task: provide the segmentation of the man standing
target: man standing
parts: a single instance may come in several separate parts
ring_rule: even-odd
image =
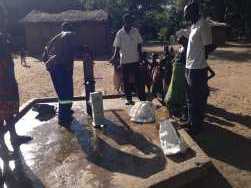
[[[203,126],[203,122],[206,105],[207,101],[208,91],[208,87],[207,80],[208,82],[207,69],[207,58],[209,53],[215,49],[212,43],[212,32],[210,27],[207,21],[199,15],[199,5],[196,3],[192,3],[186,6],[185,5],[184,13],[186,20],[187,20],[192,22],[191,31],[189,37],[187,52],[186,69],[186,76],[188,87],[188,106],[189,122],[191,125],[191,133],[196,134],[202,130]]]
[[[72,109],[73,91],[73,68],[74,56],[77,50],[76,46],[75,34],[73,31],[73,26],[68,23],[63,23],[61,27],[62,27],[62,32],[57,35],[51,40],[46,48],[48,52],[53,54],[51,58],[48,58],[47,65],[47,69],[49,70],[53,84],[59,99],[59,104],[58,123],[62,126],[68,128],[73,120],[72,116],[72,112],[71,107]]]
[[[134,21],[133,17],[129,14],[127,14],[123,16],[124,25],[117,33],[114,42],[113,47],[114,45],[115,51],[113,57],[111,58],[111,62],[114,62],[119,55],[120,57],[120,67],[122,68],[123,80],[124,88],[127,101],[126,105],[133,105],[134,103],[132,99],[133,82],[135,83],[137,92],[139,99],[143,101],[146,100],[145,92],[144,83],[140,83],[139,79],[138,78],[138,67],[142,57],[142,44],[143,40],[139,32],[136,28],[132,27]]]

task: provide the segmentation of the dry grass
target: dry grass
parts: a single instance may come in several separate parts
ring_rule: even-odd
[[[46,70],[43,64],[36,59],[32,58],[28,58],[28,65],[30,65],[30,68],[25,68],[20,65],[19,59],[15,59],[16,64],[15,68],[17,81],[18,81],[21,104],[33,98],[52,97],[56,96],[53,86],[51,82],[49,74]],[[105,91],[107,93],[114,93],[113,86],[113,70],[111,66],[108,62],[104,62],[98,61],[100,62],[95,62],[95,70],[96,86],[97,90]],[[83,94],[84,90],[83,71],[83,67],[82,62],[76,61],[74,68],[74,92],[75,96],[79,96]]]

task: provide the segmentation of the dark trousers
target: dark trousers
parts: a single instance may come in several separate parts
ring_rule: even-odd
[[[207,74],[207,69],[196,69],[194,70],[186,69],[187,90],[187,98],[188,118],[192,126],[191,128],[192,130],[197,131],[201,129],[202,127],[203,121],[205,114],[207,102],[208,94],[209,92]]]
[[[59,122],[68,122],[72,120],[72,115],[71,110],[72,106],[73,94],[73,70],[71,69],[66,69],[63,67],[59,66],[55,66],[55,68],[50,72],[52,81],[56,92],[58,96],[59,100],[59,109],[58,118]]]
[[[139,98],[141,101],[145,101],[146,100],[145,87],[145,83],[140,70],[138,67],[138,63],[131,63],[129,64],[123,64],[122,67],[123,81],[125,93],[127,100],[130,101],[132,100],[132,92],[135,88]],[[134,79],[131,79],[132,78]]]

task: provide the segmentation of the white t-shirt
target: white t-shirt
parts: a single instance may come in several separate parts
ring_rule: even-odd
[[[207,67],[207,63],[205,55],[205,46],[212,44],[212,31],[208,21],[203,18],[201,18],[196,24],[192,25],[191,30],[189,37],[188,47],[187,49],[187,53],[186,68],[189,69],[203,69]]]
[[[113,46],[116,48],[117,47],[121,48],[120,49],[120,56],[121,64],[135,63],[135,62],[139,61],[139,55],[138,48],[138,44],[142,44],[143,40],[139,32],[136,28],[131,28],[131,29],[128,34],[123,27],[123,28],[118,31],[115,38]]]

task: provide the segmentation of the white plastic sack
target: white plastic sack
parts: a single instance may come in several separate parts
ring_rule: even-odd
[[[138,123],[151,123],[155,122],[155,115],[154,104],[153,106],[152,102],[146,101],[139,101],[141,102],[137,102],[129,111],[129,115],[131,119],[131,121]]]
[[[169,120],[165,120],[160,122],[160,128],[159,132],[161,147],[165,155],[174,155],[180,153],[184,153],[188,148],[187,144],[184,141],[179,135],[178,133],[172,124]]]

